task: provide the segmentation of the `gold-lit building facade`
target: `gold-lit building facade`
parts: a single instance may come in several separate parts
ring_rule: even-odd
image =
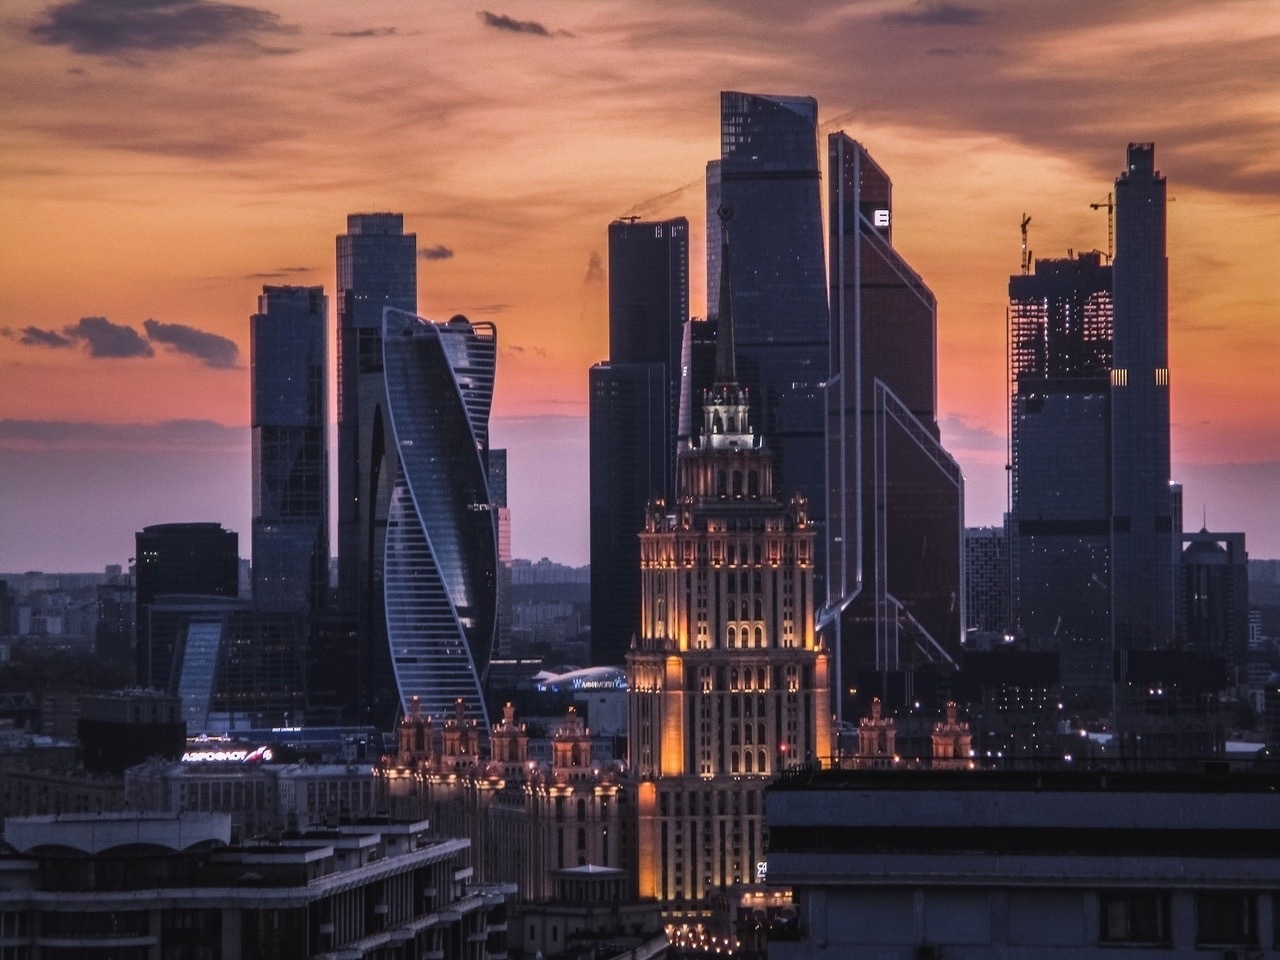
[[[398,726],[397,756],[385,758],[376,770],[380,807],[396,819],[429,819],[434,833],[443,836],[465,836],[471,840],[477,880],[489,883],[516,883],[521,901],[536,902],[553,896],[553,870],[587,865],[633,871],[635,838],[632,799],[615,764],[594,761],[590,731],[572,708],[551,736],[551,764],[530,759],[528,732],[515,719],[510,703],[485,743],[478,722],[459,713],[441,723],[422,713],[415,700]]]
[[[678,454],[678,498],[671,513],[663,502],[651,503],[641,535],[642,629],[628,654],[630,772],[635,784],[638,821],[637,874],[640,897],[658,897],[670,917],[703,915],[719,890],[762,882],[765,870],[764,802],[766,785],[784,768],[800,763],[829,763],[833,752],[829,656],[815,635],[813,586],[815,533],[802,496],[783,501],[774,494],[772,454],[752,428],[746,391],[737,383],[727,296],[722,294],[715,386],[704,395],[701,436]]]

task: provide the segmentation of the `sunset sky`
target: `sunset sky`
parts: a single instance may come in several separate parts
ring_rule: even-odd
[[[1004,506],[1005,308],[1008,275],[1019,267],[1019,217],[1027,212],[1036,256],[1106,247],[1106,214],[1088,205],[1106,199],[1130,141],[1152,141],[1168,183],[1174,476],[1186,484],[1186,526],[1247,531],[1251,557],[1280,557],[1280,10],[1275,0],[865,0],[787,4],[776,0],[485,0],[491,8],[445,0],[244,0],[8,0],[0,27],[0,570],[91,570],[132,556],[132,533],[146,523],[213,519],[241,532],[241,554],[249,554],[248,321],[263,283],[334,284],[334,239],[351,211],[401,210],[419,245],[419,312],[440,320],[458,312],[497,323],[501,346],[493,433],[511,452],[514,553],[586,563],[586,390],[588,365],[606,356],[606,224],[618,215],[688,216],[692,229],[693,312],[704,311],[703,166],[718,153],[719,90],[814,95],[824,133],[841,128],[864,144],[895,181],[895,242],[939,298],[939,395],[944,439],[966,468],[969,523],[997,523]]]

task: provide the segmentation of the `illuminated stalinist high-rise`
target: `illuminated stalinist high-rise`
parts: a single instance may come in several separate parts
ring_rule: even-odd
[[[670,916],[695,915],[707,909],[712,896],[730,886],[760,883],[764,872],[763,800],[766,786],[782,768],[804,762],[827,762],[833,752],[828,657],[815,636],[813,583],[815,537],[805,498],[775,496],[773,454],[752,428],[747,390],[737,381],[728,270],[723,271],[715,385],[703,397],[703,430],[694,445],[678,452],[676,504],[651,503],[641,536],[642,630],[627,659],[630,688],[630,766],[637,781],[639,894],[660,899]]]

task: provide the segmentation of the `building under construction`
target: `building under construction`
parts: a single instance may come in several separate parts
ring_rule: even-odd
[[[1041,648],[1060,652],[1064,685],[1086,701],[1109,696],[1110,662],[1110,369],[1112,365],[1112,268],[1097,251],[1059,259],[1035,260],[1034,270],[1010,277],[1009,338],[1010,380],[1010,555],[1015,629]]]

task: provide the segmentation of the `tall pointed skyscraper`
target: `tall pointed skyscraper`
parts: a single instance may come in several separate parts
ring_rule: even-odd
[[[1153,143],[1130,143],[1126,169],[1115,182],[1116,250],[1114,265],[1114,354],[1112,374],[1111,427],[1112,470],[1111,577],[1113,636],[1118,650],[1159,648],[1173,642],[1173,524],[1170,490],[1170,378],[1168,364],[1168,268],[1166,250],[1166,179],[1155,170]]]
[[[715,901],[734,903],[765,895],[762,871],[766,848],[764,824],[765,790],[781,771],[799,765],[830,764],[833,751],[828,656],[814,630],[814,533],[803,496],[778,495],[772,452],[753,426],[747,393],[740,383],[734,345],[734,307],[727,290],[721,299],[714,384],[702,397],[703,425],[695,442],[678,453],[679,496],[672,512],[662,503],[651,504],[641,538],[642,628],[628,655],[630,772],[636,779],[639,895],[658,898],[671,913],[702,917]],[[726,289],[733,260],[724,244]]]
[[[350,214],[347,233],[337,237],[338,387],[338,527],[339,599],[344,616],[354,622],[360,650],[357,700],[373,721],[392,723],[396,701],[391,664],[387,654],[385,615],[383,607],[382,558],[391,493],[399,473],[399,462],[387,419],[382,343],[383,308],[390,307],[411,313],[416,310],[416,236],[403,233],[403,215],[395,213]]]
[[[732,295],[740,381],[748,392],[753,421],[775,450],[778,488],[800,492],[808,499],[813,527],[819,531],[817,581],[821,587],[825,572],[823,524],[826,512],[823,439],[824,421],[823,388],[828,366],[828,306],[823,250],[820,179],[817,140],[817,104],[813,98],[726,92],[721,93],[721,156],[718,166],[708,168],[709,207],[718,184],[718,207],[733,209]],[[715,260],[720,250],[719,221],[708,213],[709,276],[720,272]]]
[[[936,416],[936,301],[930,290],[892,245],[892,182],[859,143],[839,132],[829,137],[829,192],[831,340],[831,373],[827,385],[828,571],[827,602],[820,619],[838,658],[843,714],[850,717],[853,697],[893,696],[889,676],[933,664],[948,669],[955,661],[963,629],[963,480],[959,466],[942,447]]]

